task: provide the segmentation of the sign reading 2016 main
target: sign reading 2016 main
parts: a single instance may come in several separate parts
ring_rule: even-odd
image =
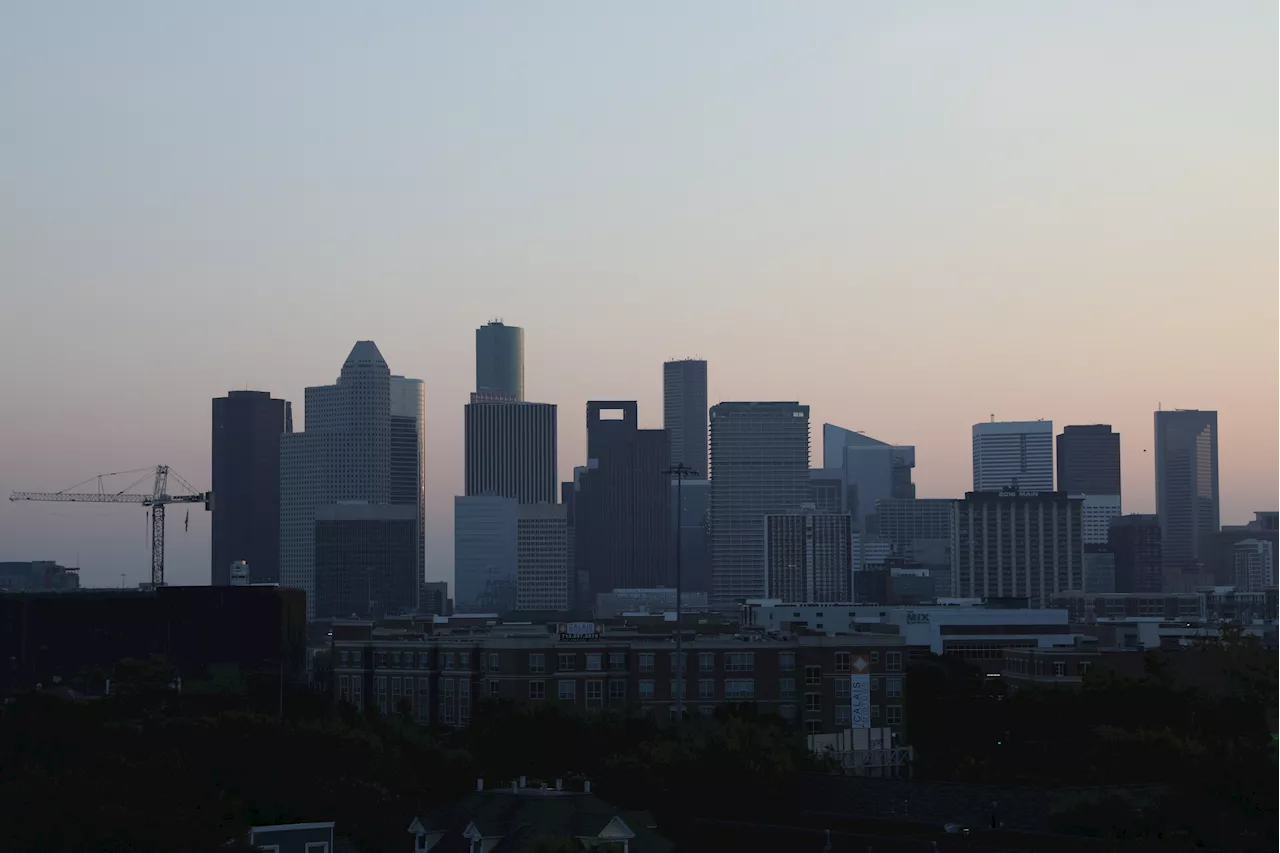
[[[870,716],[871,700],[870,677],[870,668],[866,659],[859,654],[853,661],[850,690],[851,714],[851,729],[869,729],[871,723]]]
[[[558,623],[558,633],[560,641],[591,641],[600,639],[599,627],[595,623],[587,622],[570,622],[568,623]]]

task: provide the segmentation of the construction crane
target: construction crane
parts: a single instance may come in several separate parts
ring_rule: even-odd
[[[212,492],[199,492],[166,465],[158,465],[153,468],[138,469],[97,475],[58,492],[51,493],[14,491],[10,496],[10,501],[75,502],[98,503],[125,503],[140,504],[149,509],[150,518],[152,562],[151,569],[152,583],[154,587],[164,586],[164,537],[165,507],[170,504],[186,504],[203,503],[206,510],[212,509]],[[147,473],[119,491],[108,491],[103,483],[104,478],[139,473]],[[129,491],[145,481],[151,475],[155,476],[151,493]],[[170,476],[186,490],[186,494],[170,494],[168,490]],[[75,489],[96,480],[97,492],[76,492]]]

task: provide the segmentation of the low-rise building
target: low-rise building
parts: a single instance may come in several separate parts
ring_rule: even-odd
[[[675,713],[677,661],[672,626],[658,617],[655,625],[610,626],[596,623],[544,625],[488,623],[483,627],[456,627],[439,621],[392,629],[366,621],[334,622],[332,642],[336,698],[362,708],[372,705],[384,714],[405,710],[422,724],[467,725],[478,702],[490,698],[534,702],[557,702],[589,712],[613,711],[653,714],[665,720]],[[698,625],[686,619],[682,663],[684,700],[688,712],[711,715],[720,704],[750,703],[764,713],[777,714],[811,735],[848,729],[852,723],[851,675],[856,661],[870,678],[869,725],[901,728],[906,651],[902,637],[882,632],[810,637],[798,634],[724,633],[707,618]]]

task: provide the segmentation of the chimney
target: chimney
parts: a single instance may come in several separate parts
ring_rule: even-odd
[[[519,788],[524,789],[526,786],[526,775],[521,775],[518,780]]]
[[[555,789],[560,792],[563,788],[563,779],[557,778],[555,781]]]
[[[584,780],[584,793],[591,794],[591,784],[590,780]]]
[[[476,792],[483,792],[484,788],[484,782],[483,778],[476,778]]]

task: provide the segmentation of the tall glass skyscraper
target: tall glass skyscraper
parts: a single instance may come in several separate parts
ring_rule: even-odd
[[[515,401],[524,401],[524,337],[522,328],[503,324],[500,320],[494,320],[476,330],[476,393],[483,396],[505,397]]]
[[[972,429],[973,477],[973,490],[977,492],[1006,490],[1015,485],[1019,491],[1054,491],[1053,445],[1054,439],[1052,421],[1041,420],[1025,422],[994,422],[974,424]]]
[[[1084,541],[1091,546],[1107,543],[1111,520],[1121,515],[1121,472],[1120,437],[1108,424],[1093,425],[1068,425],[1057,437],[1057,490],[1084,497],[1083,511]]]
[[[694,471],[696,477],[708,478],[708,407],[707,364],[705,360],[684,359],[665,362],[663,380],[664,398],[663,427],[668,437],[670,465],[683,464]]]
[[[1202,549],[1220,528],[1217,411],[1179,410],[1155,412],[1155,448],[1156,504],[1162,535],[1163,566],[1174,571],[1190,571],[1203,560]]]
[[[389,502],[394,505],[411,505],[417,507],[417,550],[416,565],[419,584],[425,583],[425,396],[423,380],[392,375],[390,382],[390,419]]]

